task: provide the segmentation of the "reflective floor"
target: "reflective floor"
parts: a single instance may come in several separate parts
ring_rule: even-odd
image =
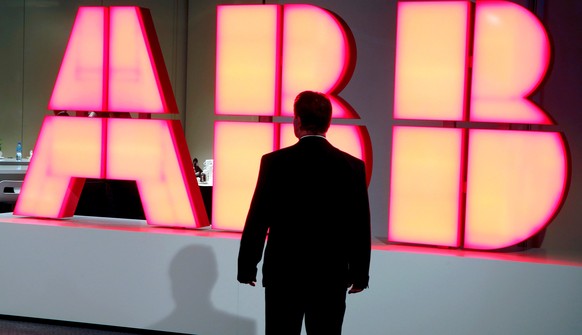
[[[59,322],[44,320],[11,317],[7,316],[0,316],[0,335],[131,335],[140,334],[163,335],[176,334],[178,333],[157,332],[132,329],[108,327],[93,325],[73,323]]]

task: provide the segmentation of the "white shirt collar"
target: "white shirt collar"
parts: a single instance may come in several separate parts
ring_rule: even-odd
[[[322,135],[305,135],[300,138],[301,139],[309,137],[318,137],[326,139],[326,137]]]

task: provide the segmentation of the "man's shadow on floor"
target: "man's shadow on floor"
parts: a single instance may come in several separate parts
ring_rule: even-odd
[[[196,334],[244,334],[253,335],[257,332],[255,320],[238,316],[215,308],[211,299],[211,294],[218,277],[216,258],[211,248],[203,245],[191,245],[179,251],[172,261],[170,268],[170,275],[172,283],[172,293],[176,304],[174,310],[165,318],[153,326],[153,329],[183,333],[191,333],[194,329]]]

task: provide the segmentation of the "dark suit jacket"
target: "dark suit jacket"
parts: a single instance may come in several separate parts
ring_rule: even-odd
[[[263,155],[258,180],[241,239],[238,262],[238,281],[245,283],[256,281],[257,265],[261,258],[267,232],[268,238],[263,266],[263,286],[286,285],[318,285],[347,287],[353,285],[362,289],[368,286],[371,244],[370,215],[364,162],[333,147],[325,138],[317,136],[303,137],[296,145]]]

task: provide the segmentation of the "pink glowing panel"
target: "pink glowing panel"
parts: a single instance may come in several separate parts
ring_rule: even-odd
[[[311,90],[326,93],[331,93],[343,88],[344,83],[350,78],[355,60],[355,47],[351,42],[351,33],[348,27],[329,11],[312,5],[284,5],[283,49],[282,70],[282,115],[293,116],[293,103],[297,94],[305,90]],[[338,104],[334,110],[334,118],[354,117]]]
[[[141,18],[141,10],[137,7],[111,7],[110,14],[110,46],[109,69],[109,110],[118,111],[153,113],[165,113],[160,87],[154,71],[156,64],[152,61],[151,52],[148,48],[149,36],[145,33]]]
[[[276,5],[243,5],[238,6],[218,6],[217,11],[216,91],[215,113],[219,115],[274,115],[276,108],[276,93],[278,89],[277,70],[279,65],[278,42],[278,26],[280,7]]]
[[[340,97],[332,94],[328,92],[327,97],[329,98],[332,105],[332,117],[336,119],[347,119],[351,118],[356,119],[360,119],[359,115],[356,112],[351,105],[350,105]],[[292,116],[293,114],[289,115]]]
[[[214,165],[212,228],[236,231],[242,231],[257,179],[261,156],[274,150],[274,124],[268,123],[222,122],[220,121],[215,123],[214,161],[218,163]]]
[[[201,196],[192,167],[190,157],[185,144],[180,147],[174,143],[185,143],[181,126],[178,120],[117,119],[108,119],[107,134],[107,179],[136,180],[148,224],[153,225],[196,228],[209,225]]]
[[[470,130],[469,143],[465,247],[479,249],[496,249],[514,245],[532,236],[547,225],[552,219],[565,196],[568,163],[564,140],[559,133],[487,130]]]
[[[106,15],[106,9],[102,7],[81,7],[78,11],[68,44],[48,106],[48,110],[90,110],[101,111],[105,109],[103,92],[104,88],[104,49],[105,43],[104,26]]]
[[[463,130],[457,129],[410,127],[395,126],[393,133],[392,164],[390,199],[389,230],[388,241],[415,243],[453,247],[458,246],[459,238],[458,234],[461,187],[461,158]]]
[[[101,155],[103,148],[103,119],[91,118],[74,118],[47,116],[44,121],[34,150],[35,154],[31,160],[15,210],[15,214],[40,217],[57,218],[72,216],[76,207],[85,178],[103,178]]]
[[[467,29],[470,16],[470,1],[434,1],[432,2],[398,2],[398,13],[395,72],[395,100],[394,117],[400,119],[453,120],[462,120],[464,116],[468,46],[468,34]]]
[[[546,74],[550,57],[550,47],[547,34],[543,26],[534,15],[521,6],[505,1],[479,1],[476,6],[474,55],[472,93],[472,102],[471,120],[480,121],[551,124],[551,120],[539,109],[532,106],[524,100],[528,96],[536,89]]]
[[[326,136],[330,143],[339,149],[348,153],[355,157],[361,159],[365,162],[367,171],[367,179],[369,183],[371,177],[372,159],[372,151],[368,133],[365,127],[354,125],[348,125],[332,124]],[[294,136],[293,124],[281,124],[281,147],[286,147],[294,144],[299,140]]]

